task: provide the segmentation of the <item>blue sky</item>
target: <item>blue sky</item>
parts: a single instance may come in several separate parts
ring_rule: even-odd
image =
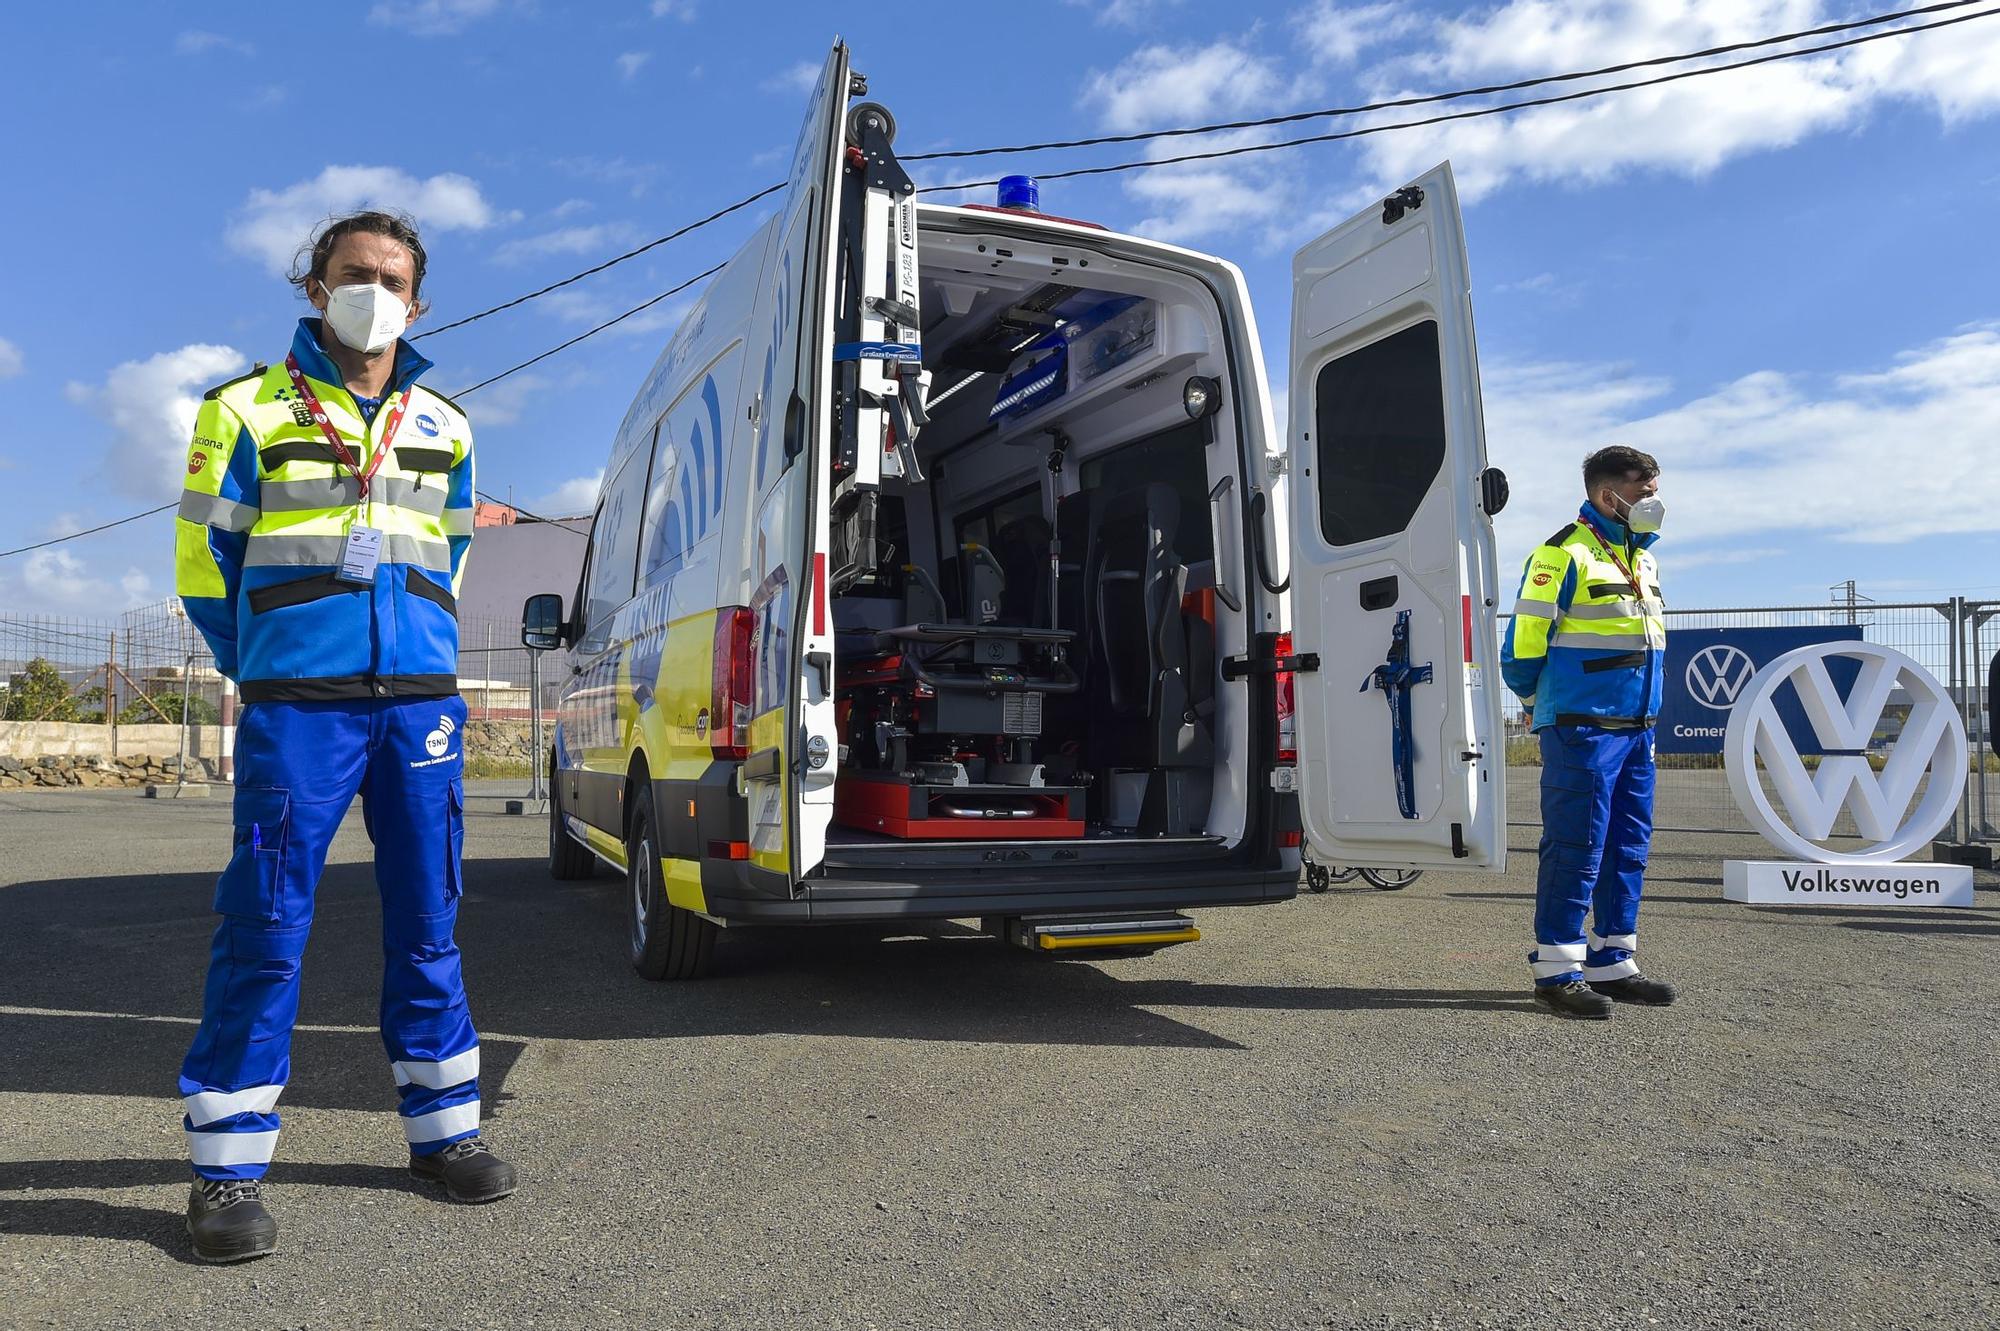
[[[573,6],[507,0],[302,7],[241,4],[14,7],[0,21],[0,165],[12,187],[0,222],[0,548],[74,529],[171,499],[200,390],[283,352],[302,305],[281,279],[294,247],[326,213],[370,202],[409,208],[426,229],[434,325],[546,283],[771,183],[795,135],[806,89],[836,30],[899,120],[906,153],[1241,117],[1517,78],[1741,40],[1888,8],[1820,0],[1512,0],[1491,4],[1029,0],[1014,6],[725,5],[714,0],[624,0]],[[1600,442],[1633,441],[1661,456],[1670,517],[1662,554],[1670,599],[1681,606],[1820,602],[1845,577],[1882,600],[2000,589],[2000,256],[1990,238],[2000,203],[2000,17],[1913,38],[1561,108],[1190,167],[1046,185],[1044,207],[1224,253],[1248,271],[1274,380],[1286,380],[1290,252],[1382,191],[1450,156],[1464,191],[1492,456],[1516,484],[1500,535],[1509,566],[1573,509],[1576,459]],[[544,509],[580,509],[618,420],[684,304],[674,301],[469,399],[484,490]],[[750,212],[546,299],[422,344],[446,393],[516,363],[728,256],[760,216]],[[0,613],[105,614],[171,592],[170,523],[164,516],[0,564]],[[920,168],[921,184],[1142,156],[1127,148]]]

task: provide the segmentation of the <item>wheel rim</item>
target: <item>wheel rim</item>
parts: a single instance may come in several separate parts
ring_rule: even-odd
[[[652,889],[652,858],[649,838],[642,837],[636,844],[631,874],[633,889],[631,934],[635,956],[643,952],[647,943]]]

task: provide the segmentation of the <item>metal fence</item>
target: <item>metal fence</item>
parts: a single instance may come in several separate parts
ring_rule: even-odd
[[[1945,602],[1860,603],[1717,609],[1668,609],[1668,630],[1770,627],[1860,628],[1864,641],[1904,651],[1944,684],[1958,705],[1974,753],[1966,791],[1948,835],[1953,841],[2000,841],[2000,761],[1994,757],[1987,675],[2000,644],[2000,602],[1953,598]],[[1751,832],[1731,794],[1719,754],[1659,755],[1655,824],[1667,830]],[[1517,698],[1508,693],[1504,704],[1510,765],[1515,766],[1508,816],[1516,824],[1540,825],[1534,769],[1540,761]],[[1884,725],[1892,742],[1900,720],[1889,719]],[[1844,818],[1836,833],[1853,834],[1851,823]],[[1503,640],[1511,616],[1501,617]]]

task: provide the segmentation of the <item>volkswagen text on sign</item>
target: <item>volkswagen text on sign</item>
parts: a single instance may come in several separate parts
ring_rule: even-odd
[[[1807,627],[1765,627],[1714,629],[1670,629],[1664,667],[1662,711],[1656,728],[1657,752],[1720,754],[1729,717],[1759,669],[1789,651],[1814,643],[1860,641],[1862,630],[1856,625]],[[1779,702],[1781,716],[1802,754],[1820,751],[1809,724],[1788,693]],[[1853,663],[1839,662],[1835,666],[1835,683],[1844,685],[1852,679]]]
[[[1964,788],[1969,754],[1964,726],[1945,688],[1908,655],[1873,643],[1824,643],[1787,652],[1760,671],[1732,709],[1725,740],[1725,766],[1738,807],[1769,843],[1806,864],[1728,864],[1724,893],[1736,900],[1904,904],[1970,904],[1971,880],[1968,866],[1897,863],[1925,846],[1948,822]],[[1778,713],[1777,695],[1789,684],[1823,753],[1815,770],[1810,770]],[[1849,852],[1826,847],[1842,812],[1850,814],[1863,844]],[[1876,772],[1870,756],[1904,698],[1908,702],[1899,734]],[[1853,683],[1842,691],[1830,666],[1841,661],[1856,663]],[[1758,778],[1760,761],[1773,791]]]

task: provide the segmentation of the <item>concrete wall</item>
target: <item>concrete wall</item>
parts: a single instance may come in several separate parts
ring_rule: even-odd
[[[0,723],[0,754],[24,760],[48,756],[59,757],[172,756],[180,751],[182,728],[163,724],[137,724],[117,725],[17,721]],[[222,726],[196,726],[187,728],[187,751],[190,757],[217,757],[222,752]]]

